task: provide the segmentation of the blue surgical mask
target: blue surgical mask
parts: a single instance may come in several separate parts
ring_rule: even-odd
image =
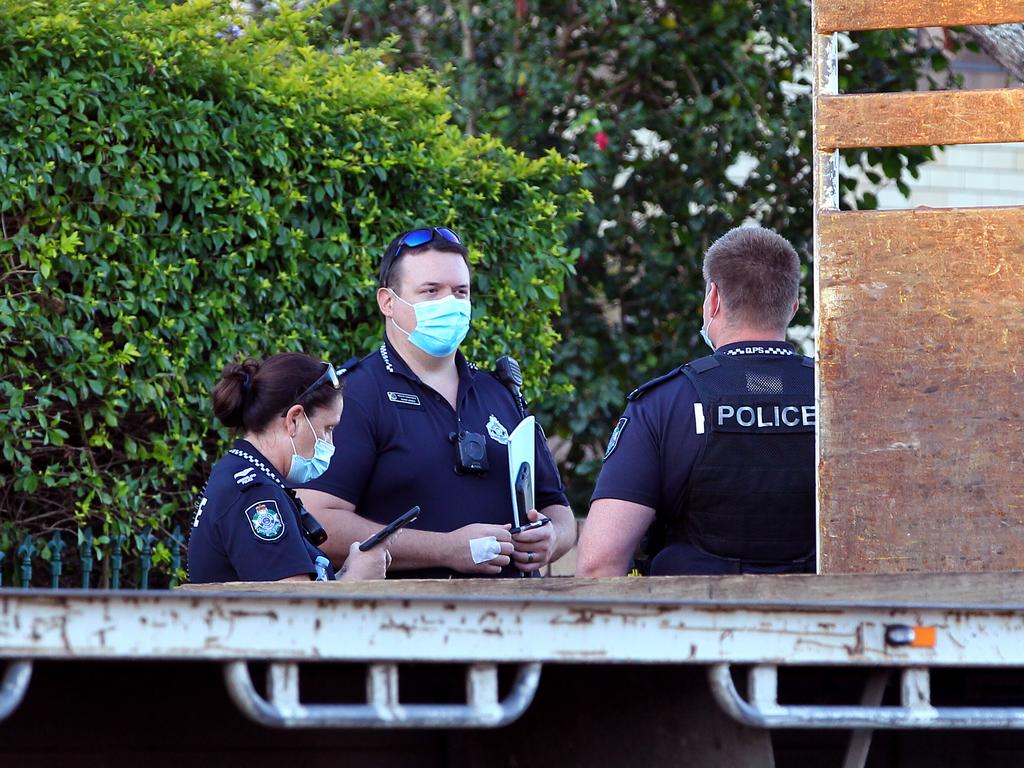
[[[314,454],[312,458],[303,457],[298,453],[292,438],[293,453],[291,465],[286,477],[289,482],[297,484],[305,483],[317,478],[325,472],[335,451],[335,447],[330,443],[317,436],[314,428],[305,413],[302,413],[314,435],[315,441]]]
[[[416,328],[410,333],[404,330],[391,318],[392,322],[397,329],[408,336],[411,343],[429,355],[436,357],[445,357],[454,353],[467,334],[470,326],[471,306],[468,300],[458,299],[452,295],[439,299],[412,304],[402,299],[394,290],[389,289],[398,300],[414,309],[416,320]]]

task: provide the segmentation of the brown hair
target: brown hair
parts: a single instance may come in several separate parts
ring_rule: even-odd
[[[381,261],[378,277],[378,285],[382,288],[395,288],[400,280],[399,266],[406,255],[414,255],[428,251],[434,251],[459,254],[469,268],[468,249],[463,244],[451,242],[434,231],[430,240],[418,246],[405,246],[401,245],[403,239],[411,232],[416,230],[408,230],[394,238],[387,247]]]
[[[785,329],[792,318],[792,305],[799,297],[800,258],[791,244],[784,238],[772,231],[758,227],[739,227],[731,230],[714,242],[706,252],[703,265],[703,275],[707,284],[713,282],[717,285],[730,316],[743,323],[766,329]]]
[[[304,391],[325,373],[324,363],[302,353],[282,353],[270,357],[261,363],[251,358],[227,365],[211,394],[214,415],[228,427],[243,432],[261,432],[276,418],[297,402],[302,394],[301,403],[310,415],[330,403],[341,393],[328,382],[303,396]]]

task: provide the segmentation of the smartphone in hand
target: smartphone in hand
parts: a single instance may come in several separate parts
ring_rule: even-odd
[[[420,513],[420,508],[418,505],[413,507],[367,539],[359,544],[359,549],[364,552],[369,550],[376,546],[381,542],[385,540],[396,531],[408,525],[417,519]]]
[[[514,485],[519,515],[520,520],[525,520],[528,513],[533,507],[534,501],[533,485],[529,463],[523,462],[520,466]]]

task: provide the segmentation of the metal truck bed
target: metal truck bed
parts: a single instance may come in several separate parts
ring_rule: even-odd
[[[933,734],[932,740],[897,730],[875,742],[873,755],[900,754],[894,765],[917,765],[904,751],[925,757],[936,743],[970,763],[996,743],[1024,755],[1024,731],[1006,747],[1007,730],[1024,726],[1024,642],[1023,573],[898,575],[414,581],[211,585],[185,587],[170,593],[0,590],[0,656],[9,660],[2,688],[0,753],[40,756],[29,741],[40,711],[87,695],[94,704],[62,724],[62,736],[90,753],[86,731],[108,743],[111,763],[178,750],[184,754],[222,753],[227,765],[318,755],[370,755],[387,765],[478,764],[496,749],[514,765],[620,765],[676,763],[684,751],[690,764],[769,765],[774,757],[768,729],[775,729],[775,758],[781,766],[803,754],[849,756],[855,741],[843,729],[916,729]],[[124,698],[147,699],[157,687],[166,711],[180,714],[190,726],[151,735],[145,745],[118,742],[118,721],[102,720],[104,710],[126,715]],[[987,739],[959,729],[986,729]],[[547,742],[542,755],[534,754],[537,740]]]

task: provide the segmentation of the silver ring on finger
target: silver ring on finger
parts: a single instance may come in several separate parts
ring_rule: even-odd
[[[532,551],[527,553],[527,561],[528,563],[532,563],[534,559],[534,551],[533,553]]]

